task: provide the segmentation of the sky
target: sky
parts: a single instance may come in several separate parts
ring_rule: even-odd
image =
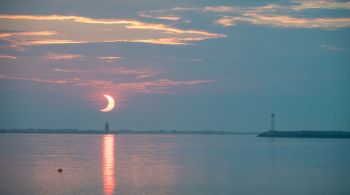
[[[0,128],[58,128],[103,129],[105,120],[109,121],[111,129],[156,130],[212,130],[235,131],[264,131],[270,129],[270,116],[272,112],[276,114],[276,130],[350,130],[350,1],[316,0],[264,1],[242,0],[170,0],[151,0],[147,1],[125,0],[74,0],[49,1],[45,0],[14,0],[0,2]],[[99,112],[107,103],[102,94],[109,94],[116,99],[116,108],[110,112]]]

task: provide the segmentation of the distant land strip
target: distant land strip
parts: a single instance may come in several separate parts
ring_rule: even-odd
[[[226,131],[204,130],[147,130],[143,131],[127,130],[113,130],[109,131],[99,130],[89,130],[67,129],[0,129],[0,134],[3,133],[20,133],[41,134],[190,134],[188,135],[193,134],[216,135],[242,135],[246,134],[255,135],[259,133],[257,132],[246,132]]]
[[[289,138],[350,138],[350,132],[348,131],[315,131],[309,130],[289,131],[280,131],[272,130],[270,131],[269,131],[258,134],[258,137],[270,137]]]

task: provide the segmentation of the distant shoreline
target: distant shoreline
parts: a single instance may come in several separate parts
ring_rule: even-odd
[[[286,138],[350,138],[350,132],[344,131],[313,131],[309,130],[291,131],[268,131],[260,133],[258,132],[249,132],[227,131],[201,130],[187,130],[147,130],[143,131],[133,130],[113,130],[109,131],[99,130],[89,130],[67,129],[0,129],[0,134],[89,134],[93,135],[100,134],[144,134],[142,135],[148,134],[179,135],[257,135],[257,137]]]
[[[309,130],[291,131],[280,131],[272,130],[270,131],[269,131],[258,134],[258,137],[272,137],[281,138],[350,138],[350,132],[344,131],[313,131]]]
[[[0,129],[0,134],[6,134],[4,133],[11,134],[65,134],[170,134],[193,135],[256,135],[259,133],[257,132],[239,132],[223,131],[201,130],[196,131],[174,130],[148,130],[144,131],[126,130],[105,131],[101,130],[89,130],[67,129],[14,129]]]

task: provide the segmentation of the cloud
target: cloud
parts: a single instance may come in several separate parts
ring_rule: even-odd
[[[109,69],[105,70],[110,74],[115,74],[130,75],[134,76],[139,79],[142,79],[150,77],[155,75],[158,72],[149,69],[143,68],[133,69],[121,67],[117,67],[119,68]]]
[[[55,35],[58,33],[51,31],[28,31],[26,32],[0,32],[0,41],[3,41],[9,43],[8,45],[1,45],[0,48],[7,48],[16,50],[20,51],[24,51],[26,50],[23,46],[24,44],[22,45],[18,43],[23,42],[21,39],[17,39],[14,37],[33,37],[33,38],[49,36]],[[1,25],[1,21],[0,19],[0,23]]]
[[[215,5],[211,6],[199,7],[175,7],[171,9],[157,10],[149,11],[152,12],[164,13],[169,12],[176,12],[191,11],[202,12],[225,13],[239,13],[252,12],[277,11],[301,11],[309,9],[350,9],[350,1],[321,0],[291,0],[292,5],[289,4],[287,5],[271,3],[266,5],[260,6],[246,6],[242,7],[226,5],[215,6]]]
[[[22,36],[49,36],[58,34],[56,32],[48,31],[38,31],[36,32],[17,32],[7,33],[9,32],[5,33],[0,33],[0,38],[5,37]]]
[[[182,29],[159,23],[147,23],[135,20],[117,19],[98,19],[79,16],[49,15],[0,15],[0,21],[2,29],[11,32],[0,33],[0,40],[16,46],[48,45],[63,44],[73,44],[113,42],[137,42],[154,44],[177,45],[188,45],[196,41],[201,41],[210,39],[227,37],[225,35],[199,30],[187,29]]]
[[[130,42],[135,42],[144,43],[155,44],[172,45],[191,45],[191,42],[198,41],[206,40],[206,38],[165,38],[161,39],[148,39],[127,41]]]
[[[14,60],[19,58],[16,56],[10,55],[6,55],[0,54],[0,59],[5,59]]]
[[[176,7],[169,9],[157,10],[153,10],[143,13],[159,13],[157,14],[164,13],[162,14],[168,13],[189,12],[213,13],[219,14],[236,13],[254,12],[273,11],[282,9],[286,9],[284,7],[276,4],[271,3],[273,4],[268,4],[263,6],[243,7],[233,6],[227,5],[219,6],[215,6],[195,7]]]
[[[235,18],[237,17],[225,16],[215,21],[216,24],[226,27],[231,26],[233,26],[235,21],[239,19]]]
[[[74,54],[57,53],[46,53],[46,55],[42,57],[47,60],[69,60],[83,58],[86,56]]]
[[[91,71],[83,70],[74,69],[62,68],[54,68],[53,71],[55,72],[70,73],[86,73]]]
[[[225,27],[233,26],[239,22],[244,22],[253,25],[263,25],[282,28],[314,28],[327,29],[350,28],[350,17],[329,17],[325,16],[321,17],[306,17],[307,13],[299,16],[302,11],[309,9],[350,9],[350,2],[340,2],[329,0],[296,0],[287,5],[279,4],[274,4],[274,3],[261,6],[248,6],[244,7],[232,6],[217,6],[195,7],[175,7],[171,9],[157,10],[152,10],[148,13],[169,14],[179,14],[182,12],[199,12],[201,17],[205,14],[210,15],[210,19],[214,16],[218,17],[214,22],[218,25]]]
[[[327,29],[346,28],[350,27],[350,18],[300,18],[283,15],[266,15],[254,13],[247,13],[242,16],[226,16],[216,20],[216,23],[223,26],[231,26],[238,21],[243,22],[247,22],[251,24],[258,25],[265,25],[277,27],[294,28],[320,28]]]
[[[91,73],[94,75],[102,74],[104,76],[108,75],[119,76],[123,75],[124,76],[130,76],[134,78],[141,79],[148,78],[155,75],[158,72],[148,68],[130,68],[122,67],[119,67],[115,68],[106,68],[83,70],[79,69],[65,68],[54,68],[53,70],[54,72],[67,73]]]
[[[159,10],[155,10],[155,12],[161,12],[176,11],[201,11],[204,9],[201,7],[176,7],[172,8],[170,10],[168,9]]]
[[[276,26],[281,27],[307,28],[323,28],[327,29],[340,28],[350,27],[350,18],[298,18],[289,16],[277,15],[272,15],[252,14],[245,14],[246,18],[242,19],[253,24],[268,25]]]
[[[99,58],[99,59],[104,61],[107,62],[114,62],[118,60],[123,59],[123,57],[115,56],[102,56],[97,58]]]
[[[203,7],[205,8],[201,9],[201,11],[206,12],[213,12],[224,13],[228,13],[238,11],[238,9],[232,6],[206,6],[208,7]]]
[[[171,10],[176,11],[192,11],[212,13],[216,13],[220,14],[225,13],[235,13],[240,14],[238,13],[252,12],[256,12],[273,11],[281,9],[285,9],[283,7],[276,4],[267,4],[269,5],[261,6],[246,7],[228,6],[209,6],[203,7],[183,8],[176,8]]]
[[[329,50],[334,51],[347,51],[347,49],[338,47],[333,45],[323,44],[320,46],[322,47]]]
[[[191,80],[183,81],[179,80],[163,79],[151,81],[133,82],[115,82],[104,80],[87,80],[75,77],[70,79],[51,79],[35,77],[17,77],[2,75],[0,75],[0,79],[12,80],[27,81],[44,83],[53,84],[58,84],[62,85],[63,84],[80,87],[84,87],[93,88],[114,90],[121,93],[123,92],[142,93],[166,93],[165,89],[168,89],[172,87],[189,86],[202,84],[214,82],[213,80]]]
[[[60,84],[64,84],[73,83],[73,81],[66,80],[62,79],[63,80],[58,79],[54,80],[56,79],[46,79],[35,77],[31,77],[27,78],[23,77],[18,77],[12,76],[0,75],[0,79],[12,80],[29,81],[39,82],[46,83]]]
[[[176,21],[180,20],[180,17],[171,15],[152,15],[146,14],[142,12],[139,12],[139,16],[146,18],[158,19],[163,20]]]
[[[329,0],[295,0],[294,3],[295,3],[299,5],[290,6],[290,9],[297,10],[295,11],[300,11],[308,9],[350,9],[350,2],[345,2]]]

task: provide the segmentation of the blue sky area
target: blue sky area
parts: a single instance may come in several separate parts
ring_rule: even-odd
[[[130,129],[139,130],[162,129],[197,130],[260,131],[269,130],[269,117],[273,111],[276,115],[276,128],[282,130],[312,129],[317,130],[350,130],[350,2],[325,0],[265,1],[206,1],[200,0],[184,1],[180,0],[120,1],[108,0],[102,1],[80,0],[74,1],[17,0],[1,2],[0,15],[0,128],[61,128],[102,129],[105,120],[109,120],[111,129]],[[107,104],[103,94],[109,94],[115,98],[117,105],[113,111],[105,113],[98,111]]]

